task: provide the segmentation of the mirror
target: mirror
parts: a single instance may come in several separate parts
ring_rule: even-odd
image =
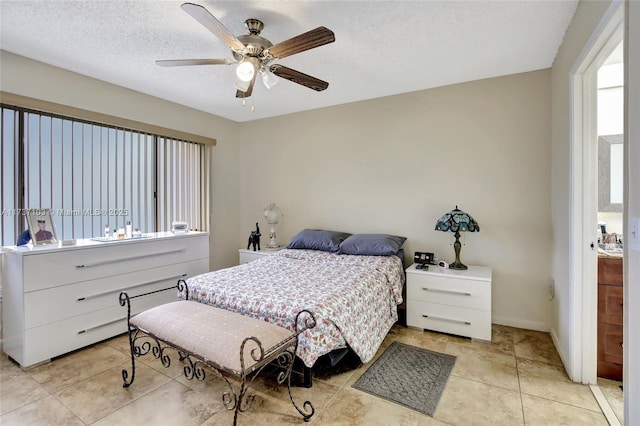
[[[623,135],[606,135],[599,137],[598,144],[598,211],[603,212],[622,212],[623,192]]]

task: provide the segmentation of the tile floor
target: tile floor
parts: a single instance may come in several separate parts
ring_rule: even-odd
[[[394,340],[454,355],[458,358],[433,418],[351,388],[351,384],[365,371],[368,365],[361,365],[329,375],[319,372],[311,389],[293,388],[296,400],[310,400],[315,406],[315,414],[310,423],[338,425],[602,425],[608,424],[588,386],[572,383],[565,373],[549,334],[493,325],[493,343],[479,342],[452,336],[395,326],[388,335],[378,355]],[[128,341],[124,335],[24,371],[2,355],[0,362],[0,425],[54,425],[230,425],[234,414],[224,409],[221,400],[222,381],[210,373],[204,382],[186,380],[175,355],[171,367],[167,369],[149,355],[138,360],[135,383],[128,390],[122,387],[121,369],[129,368]],[[240,414],[238,425],[305,424],[289,402],[285,386],[277,388],[273,378],[268,376],[255,382],[256,398],[250,410]],[[622,411],[621,394],[617,382],[602,381],[600,385],[617,415]]]

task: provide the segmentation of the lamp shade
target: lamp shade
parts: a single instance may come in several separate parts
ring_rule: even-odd
[[[264,215],[266,220],[268,224],[277,224],[279,220],[280,216],[282,216],[282,214],[279,208],[273,203],[270,203],[264,210]]]
[[[234,79],[234,84],[237,89],[242,92],[246,92],[251,84],[251,80],[247,81],[245,81],[241,79],[236,77],[235,81]]]
[[[450,269],[466,270],[467,266],[460,261],[460,256],[461,244],[459,240],[460,232],[479,232],[480,228],[476,220],[467,213],[458,209],[457,205],[454,210],[444,214],[436,223],[435,230],[447,232],[454,232],[455,239],[454,250],[456,257],[454,262],[449,265]]]
[[[267,89],[271,89],[274,86],[279,82],[279,78],[274,74],[268,70],[264,70],[262,73],[262,79],[263,83]]]
[[[476,220],[467,213],[458,209],[457,205],[455,209],[443,215],[438,221],[435,227],[435,230],[449,232],[479,232],[480,228]]]

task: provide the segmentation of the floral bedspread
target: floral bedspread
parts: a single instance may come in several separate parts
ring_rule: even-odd
[[[401,260],[396,256],[367,256],[339,255],[322,251],[283,249],[274,254],[249,263],[188,278],[189,298],[224,309],[260,319],[293,330],[295,318],[298,312],[305,309],[313,313],[317,322],[316,327],[300,335],[297,356],[310,368],[320,356],[348,345],[365,363],[371,360],[391,327],[397,320],[397,305],[402,303],[402,289],[404,282],[404,273]]]

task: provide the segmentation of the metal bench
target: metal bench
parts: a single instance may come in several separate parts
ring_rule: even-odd
[[[291,374],[298,342],[298,335],[306,330],[315,326],[315,319],[309,311],[301,311],[296,318],[294,331],[256,319],[193,301],[188,300],[188,288],[185,280],[179,280],[177,286],[133,296],[121,291],[119,298],[120,305],[127,307],[128,334],[131,353],[131,376],[125,368],[122,373],[125,388],[131,385],[135,378],[135,358],[151,353],[166,367],[170,366],[171,360],[165,350],[171,348],[177,351],[181,361],[186,362],[183,369],[186,379],[205,380],[204,366],[208,367],[226,382],[230,390],[222,395],[223,405],[230,410],[234,410],[234,426],[237,421],[238,412],[248,410],[256,395],[248,392],[249,385],[268,364],[275,363],[282,369],[276,380],[281,384],[286,380],[289,397],[293,405],[307,422],[314,414],[313,404],[306,400],[301,408],[297,405],[291,393]],[[185,299],[152,308],[131,317],[131,300],[154,293],[172,289],[186,293]],[[224,373],[232,375],[241,381],[237,392]]]

